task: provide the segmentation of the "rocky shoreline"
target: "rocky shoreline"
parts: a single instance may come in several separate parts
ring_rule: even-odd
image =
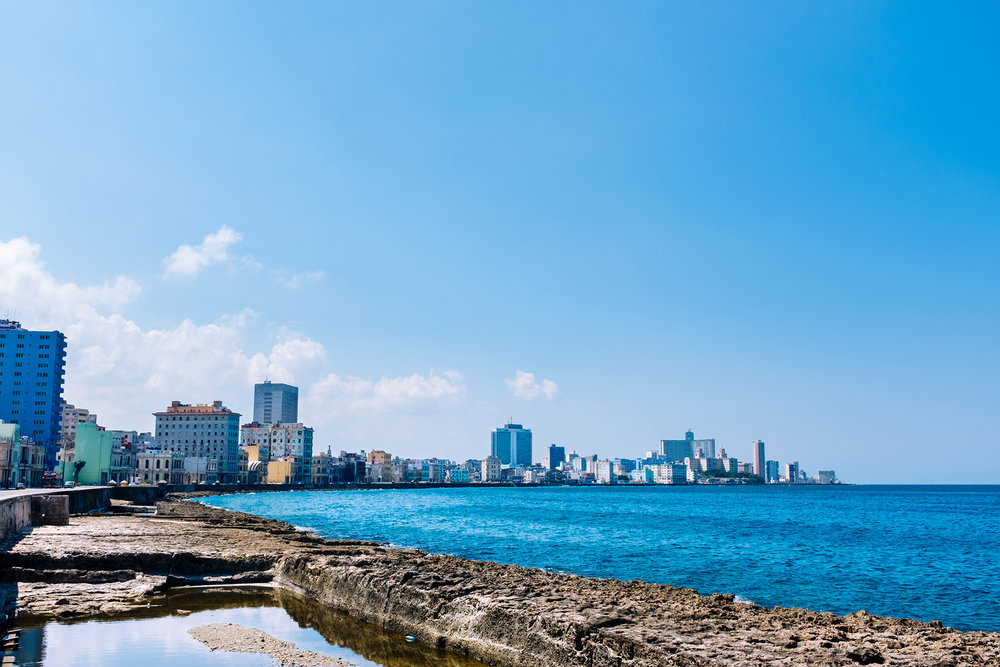
[[[790,608],[765,608],[738,603],[729,595],[702,596],[692,590],[642,583],[580,577],[386,547],[370,542],[328,541],[300,531],[289,524],[182,501],[158,502],[156,515],[73,516],[67,526],[44,526],[8,538],[0,548],[0,584],[9,599],[17,598],[20,613],[66,617],[124,614],[146,606],[167,588],[196,584],[268,583],[304,595],[325,606],[436,646],[448,648],[500,667],[568,665],[650,667],[657,665],[798,665],[803,664],[1000,665],[1000,633],[959,632],[940,624],[884,618],[861,612],[844,616]]]

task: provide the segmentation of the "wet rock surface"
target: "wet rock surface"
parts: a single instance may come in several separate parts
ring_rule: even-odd
[[[5,544],[0,553],[0,584],[17,599],[22,612],[63,616],[122,613],[143,605],[165,588],[196,583],[271,582],[306,595],[322,604],[431,644],[453,649],[495,665],[605,665],[642,667],[646,665],[1000,665],[1000,633],[958,632],[939,624],[883,618],[861,612],[845,616],[788,608],[768,609],[736,602],[728,594],[705,597],[692,590],[635,582],[595,579],[384,547],[371,542],[328,542],[284,523],[187,502],[164,502],[155,516],[129,515],[72,517],[68,526],[44,526]]]

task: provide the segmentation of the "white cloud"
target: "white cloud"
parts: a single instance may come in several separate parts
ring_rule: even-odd
[[[353,376],[341,376],[335,373],[329,374],[309,387],[309,400],[328,416],[347,414],[376,414],[407,409],[428,404],[456,402],[464,398],[466,391],[462,375],[453,369],[437,375],[433,370],[426,376],[415,374],[404,377],[382,378],[376,381],[366,380]]]
[[[179,246],[176,251],[162,261],[165,266],[165,276],[195,276],[203,269],[209,266],[226,262],[231,259],[228,250],[230,246],[235,244],[242,240],[242,235],[226,225],[222,225],[217,232],[205,236],[202,242],[196,246],[184,245]],[[247,258],[252,262],[252,258]]]
[[[164,408],[172,399],[203,403],[221,398],[230,408],[248,413],[252,403],[252,384],[267,379],[298,384],[302,388],[300,417],[318,426],[331,426],[335,417],[349,415],[359,416],[403,412],[456,403],[465,397],[462,376],[455,371],[368,380],[329,373],[327,348],[301,333],[283,330],[263,350],[246,352],[245,333],[260,326],[260,315],[249,309],[218,317],[214,322],[199,324],[187,318],[172,328],[146,329],[116,311],[142,294],[139,284],[124,275],[93,286],[57,282],[40,260],[40,247],[23,238],[0,243],[0,316],[11,309],[26,328],[63,331],[68,340],[65,400],[97,412],[102,426],[147,430],[153,424],[152,412]]]
[[[288,276],[279,273],[279,282],[283,285],[291,289],[298,289],[315,283],[319,281],[325,276],[325,272],[320,270],[299,273]]]
[[[508,388],[511,389],[515,397],[521,398],[527,400],[532,400],[536,398],[540,395],[547,399],[551,399],[555,397],[557,393],[557,384],[553,381],[546,379],[542,380],[540,383],[536,381],[534,373],[518,370],[514,378],[505,381]]]

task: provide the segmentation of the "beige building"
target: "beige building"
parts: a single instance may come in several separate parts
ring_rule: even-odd
[[[234,483],[238,481],[239,418],[241,414],[233,412],[224,406],[220,400],[209,404],[187,404],[174,400],[166,411],[155,413],[155,440],[156,448],[183,454],[186,459],[186,476],[198,478],[200,483],[209,482]]]
[[[152,450],[147,450],[136,454],[137,467],[135,473],[135,482],[146,484],[155,484],[162,481],[172,485],[184,483],[184,456],[175,452]]]
[[[499,458],[491,455],[482,461],[481,480],[483,482],[490,482],[499,481],[501,478],[501,462]]]
[[[60,428],[60,442],[72,444],[75,440],[76,434],[76,428],[78,424],[83,423],[97,424],[97,415],[84,408],[78,408],[70,404],[64,402],[62,406]]]

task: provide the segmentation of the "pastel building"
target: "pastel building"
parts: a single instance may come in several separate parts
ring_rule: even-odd
[[[299,423],[284,423],[274,424],[251,422],[240,427],[240,444],[245,448],[252,445],[257,447],[257,460],[267,463],[280,459],[287,459],[292,462],[291,469],[287,476],[291,480],[286,483],[312,483],[313,441],[314,430]],[[268,474],[268,481],[272,479],[274,475]]]
[[[497,457],[491,455],[482,461],[481,476],[481,482],[493,482],[501,480],[501,460]]]
[[[166,411],[154,413],[156,419],[154,440],[156,448],[166,451],[177,452],[185,456],[185,471],[195,483],[237,483],[238,477],[240,414],[227,409],[220,400],[209,404],[189,404],[173,401]]]
[[[175,452],[155,450],[150,449],[136,453],[136,465],[135,478],[138,483],[155,484],[162,482],[169,484],[184,484],[184,455]]]
[[[91,423],[77,424],[73,456],[62,462],[62,478],[67,481],[73,481],[79,485],[107,485],[111,480],[117,483],[134,481],[136,468],[136,455],[127,432],[112,430],[108,430]]]
[[[19,424],[21,437],[27,437],[45,448],[45,470],[53,470],[56,463],[61,424],[62,396],[66,349],[65,335],[58,331],[31,331],[23,329],[17,321],[0,318],[0,421]]]

